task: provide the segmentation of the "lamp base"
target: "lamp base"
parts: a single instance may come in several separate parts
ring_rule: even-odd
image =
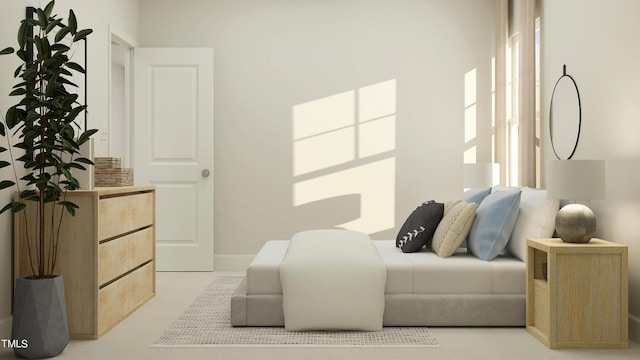
[[[569,204],[560,209],[556,217],[556,231],[562,240],[569,243],[588,243],[595,233],[596,229],[596,218],[594,214],[587,206],[579,204]]]

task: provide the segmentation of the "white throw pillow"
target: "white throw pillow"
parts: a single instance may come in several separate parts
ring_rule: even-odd
[[[548,238],[553,236],[555,225],[555,220],[559,207],[559,200],[547,198],[547,190],[524,187],[521,194],[520,211],[515,225],[509,241],[506,247],[507,252],[523,261],[526,261],[526,240],[529,238]]]
[[[449,257],[455,253],[467,236],[474,220],[478,204],[474,203],[469,203],[459,200],[445,202],[444,211],[444,215],[435,231],[432,242],[432,249],[439,257]]]

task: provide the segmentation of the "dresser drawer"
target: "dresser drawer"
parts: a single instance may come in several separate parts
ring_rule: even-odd
[[[154,262],[150,262],[135,271],[129,275],[128,289],[130,300],[130,308],[136,308],[154,295],[154,284],[153,280],[154,278],[155,266]]]
[[[99,199],[98,224],[98,240],[108,239],[118,235],[150,225],[154,222],[153,197],[153,193],[149,192],[145,193],[129,194],[122,196],[103,198]]]
[[[101,286],[117,277],[146,262],[153,258],[154,238],[153,227],[149,227],[144,229],[110,241],[100,244],[98,250],[99,261],[98,264],[98,281]]]
[[[100,335],[112,327],[129,312],[128,281],[127,277],[124,277],[99,290],[98,295],[98,334]]]
[[[99,334],[103,333],[111,328],[143,303],[154,295],[154,278],[155,266],[153,261],[152,261],[108,285],[99,290],[98,299],[98,312]]]
[[[130,268],[134,268],[154,258],[155,241],[154,240],[154,227],[149,227],[130,235],[131,237],[128,243],[128,257]]]

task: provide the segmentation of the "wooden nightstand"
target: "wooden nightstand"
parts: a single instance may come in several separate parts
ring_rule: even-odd
[[[550,348],[623,348],[628,346],[628,250],[626,246],[594,238],[587,244],[566,243],[558,239],[528,239],[527,243],[526,306],[526,326],[528,331]],[[542,272],[546,266],[546,280]]]

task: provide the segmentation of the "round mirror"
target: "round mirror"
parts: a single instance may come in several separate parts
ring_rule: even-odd
[[[549,128],[552,148],[557,158],[563,160],[571,159],[575,152],[579,141],[581,122],[581,107],[579,94],[577,85],[572,77],[566,74],[566,67],[563,67],[563,74],[557,81],[553,91],[550,105],[549,124]]]

